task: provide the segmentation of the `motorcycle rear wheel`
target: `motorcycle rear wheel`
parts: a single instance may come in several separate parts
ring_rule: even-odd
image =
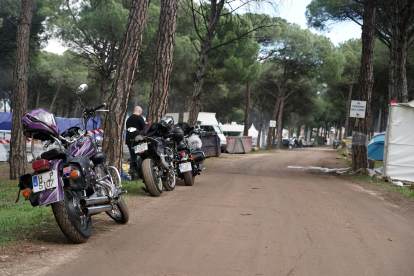
[[[188,186],[193,186],[194,182],[194,178],[191,171],[187,172],[185,172],[183,173],[185,185]]]
[[[143,160],[142,167],[142,169],[145,181],[145,184],[150,195],[156,197],[160,196],[162,194],[163,190],[163,186],[162,182],[161,177],[158,171],[159,169],[155,161],[150,158]]]
[[[167,179],[162,181],[163,182],[163,186],[166,191],[171,191],[175,189],[176,183],[176,178],[175,173],[174,171],[170,171],[168,174],[168,178]]]
[[[54,214],[56,220],[59,226],[64,234],[68,239],[74,243],[85,243],[91,235],[92,231],[92,221],[90,216],[82,213],[79,196],[74,192],[68,189],[64,189],[64,200],[62,201],[51,204],[52,210]]]
[[[127,207],[127,206],[122,198],[120,198],[117,204],[118,205],[115,205],[113,210],[109,211],[106,212],[108,216],[112,218],[115,222],[124,224],[128,222],[129,220],[129,211]]]

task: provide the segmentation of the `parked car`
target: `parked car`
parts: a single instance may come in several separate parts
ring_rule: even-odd
[[[289,149],[293,148],[293,144],[292,143],[289,139],[285,138],[282,138],[282,143],[284,148],[291,148]],[[278,139],[276,139],[275,143],[275,147],[276,145],[277,147]]]

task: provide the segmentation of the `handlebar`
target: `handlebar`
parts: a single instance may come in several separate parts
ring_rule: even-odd
[[[100,105],[99,105],[96,107],[92,108],[91,112],[92,110],[93,112],[101,108],[106,106],[108,104],[104,103]]]

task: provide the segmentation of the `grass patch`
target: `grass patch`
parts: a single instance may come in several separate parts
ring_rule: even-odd
[[[25,240],[38,231],[53,230],[59,230],[58,226],[54,218],[52,211],[50,207],[32,207],[30,203],[21,196],[18,203],[14,203],[17,197],[18,188],[17,187],[18,181],[14,181],[6,179],[0,179],[0,248],[4,249],[8,245],[18,240]]]
[[[383,166],[383,161],[375,161],[375,167],[373,168],[378,168]]]
[[[409,198],[414,199],[414,190],[410,189],[410,187],[402,187],[391,184],[382,183],[382,184],[378,186],[380,186],[385,188],[391,191],[396,191],[394,192],[402,193],[405,197]]]
[[[121,184],[122,184],[122,188],[120,188],[124,191],[125,190],[128,192],[121,197],[126,198],[128,198],[133,196],[137,196],[140,197],[144,195],[142,188],[146,186],[145,185],[142,181],[142,180],[131,181],[127,181],[122,179]]]

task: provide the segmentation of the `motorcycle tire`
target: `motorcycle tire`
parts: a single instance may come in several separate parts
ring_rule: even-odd
[[[186,186],[193,186],[194,182],[194,178],[191,171],[187,172],[185,172],[183,173],[184,181]]]
[[[158,168],[156,163],[152,159],[148,158],[148,159],[143,160],[142,167],[143,175],[145,180],[145,184],[149,194],[152,196],[157,197],[161,195],[163,191],[163,185],[161,177],[157,174],[157,172]]]
[[[163,182],[163,186],[166,191],[171,191],[175,189],[176,183],[176,177],[174,172],[172,171],[171,170],[168,174],[168,179],[161,181]]]
[[[120,198],[117,204],[118,205],[115,205],[113,210],[112,211],[108,211],[106,212],[108,216],[112,218],[115,222],[123,224],[127,223],[129,220],[129,211],[127,207],[127,206],[122,198]]]
[[[52,210],[54,214],[56,220],[60,228],[64,234],[68,239],[74,243],[85,243],[91,235],[92,231],[92,221],[90,215],[85,215],[82,213],[79,196],[74,192],[68,189],[64,189],[64,200],[62,201],[51,204]]]

